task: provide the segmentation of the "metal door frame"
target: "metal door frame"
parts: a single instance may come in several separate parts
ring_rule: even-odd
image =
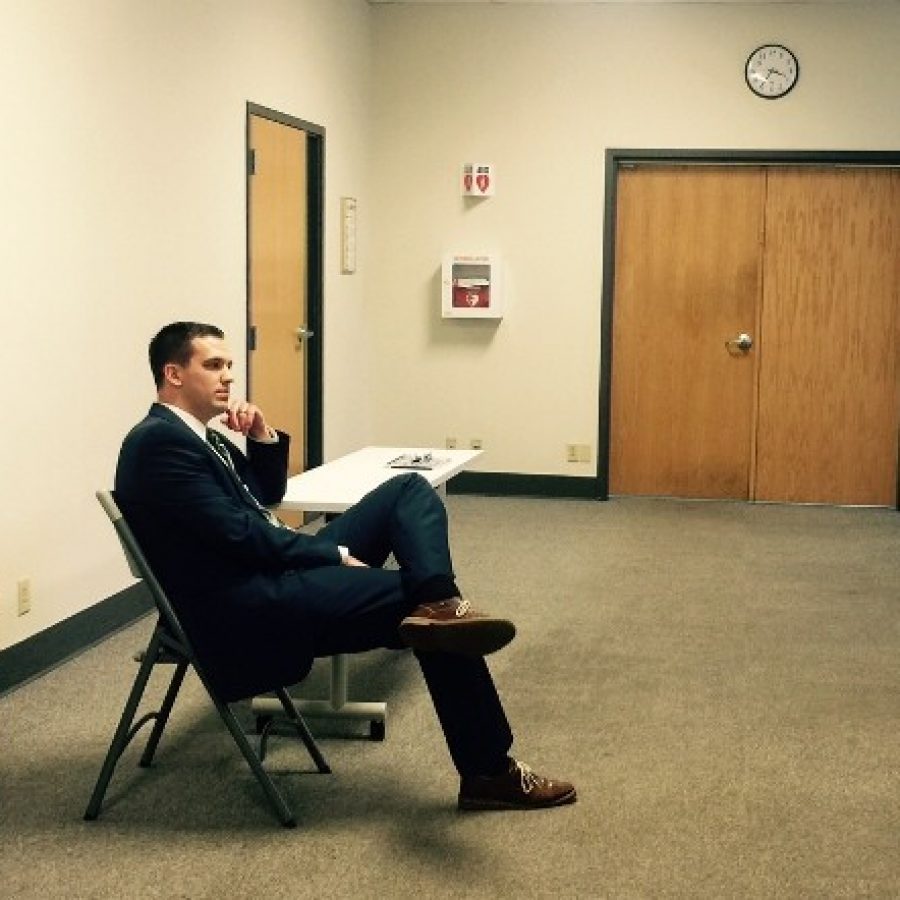
[[[612,333],[615,269],[618,177],[620,169],[657,165],[676,166],[702,165],[707,166],[811,166],[900,168],[900,151],[853,151],[697,150],[657,149],[617,149],[605,150],[605,183],[600,353],[599,422],[597,465],[598,500],[609,499],[609,470],[611,413]],[[900,510],[900,458],[898,458],[897,510]]]

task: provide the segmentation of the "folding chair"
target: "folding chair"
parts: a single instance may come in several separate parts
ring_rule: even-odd
[[[259,754],[254,751],[229,705],[220,699],[200,665],[170,602],[150,567],[110,491],[98,491],[95,495],[114,526],[133,575],[145,583],[158,607],[159,619],[142,657],[138,672],[84,816],[89,821],[97,818],[108,786],[119,758],[132,739],[146,722],[155,721],[139,764],[143,767],[150,766],[188,667],[192,665],[223,721],[284,826],[293,827],[297,824],[293,813],[262,764],[265,754],[266,732],[261,736]],[[175,664],[175,670],[160,708],[134,720],[153,667],[163,663]],[[321,774],[331,771],[301,715],[284,687],[274,690],[287,716],[294,726]]]

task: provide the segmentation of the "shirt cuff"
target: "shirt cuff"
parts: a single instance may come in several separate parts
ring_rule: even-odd
[[[248,439],[261,444],[277,444],[279,441],[279,436],[276,430],[268,426],[268,435],[264,438],[256,438],[251,435],[248,435]]]

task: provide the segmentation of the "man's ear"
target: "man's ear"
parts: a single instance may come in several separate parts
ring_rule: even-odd
[[[181,367],[175,363],[168,363],[164,365],[163,372],[164,381],[167,383],[177,387],[180,387],[183,383],[181,371]]]

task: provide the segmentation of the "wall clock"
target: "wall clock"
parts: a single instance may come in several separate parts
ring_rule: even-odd
[[[787,47],[777,44],[765,44],[754,50],[747,59],[745,69],[746,82],[753,93],[766,99],[776,99],[784,96],[791,91],[796,84],[799,76],[799,65],[796,55]]]

